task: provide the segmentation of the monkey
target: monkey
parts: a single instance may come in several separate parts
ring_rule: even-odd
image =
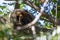
[[[12,28],[17,29],[17,27],[22,27],[22,26],[27,24],[33,21],[35,17],[30,13],[28,11],[24,10],[17,9],[15,10],[14,11],[12,15],[13,17],[13,23],[14,27]]]

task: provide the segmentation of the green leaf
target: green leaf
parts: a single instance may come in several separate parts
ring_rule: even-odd
[[[22,10],[24,6],[24,4],[21,4],[20,7]]]
[[[0,8],[4,9],[5,8],[7,7],[5,6],[0,6]]]

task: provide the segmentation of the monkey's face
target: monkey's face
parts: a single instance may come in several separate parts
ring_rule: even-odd
[[[18,11],[17,14],[17,16],[22,17],[23,17],[23,16],[22,12]]]

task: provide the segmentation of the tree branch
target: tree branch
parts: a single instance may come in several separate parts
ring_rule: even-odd
[[[27,0],[24,0],[25,3],[35,9],[39,12],[40,12],[40,8],[33,3]],[[54,24],[55,23],[55,19],[50,15],[46,13],[42,14],[44,13],[41,14],[46,17],[48,19],[50,19],[48,20]]]
[[[33,8],[38,11],[40,11],[40,8],[33,3],[27,0],[27,1],[24,0],[25,3]]]
[[[16,1],[14,10],[15,9],[19,9],[20,7],[19,1],[17,0]]]
[[[41,16],[42,17],[46,17],[49,21],[50,22],[54,24],[56,23],[55,20],[55,18],[54,18],[50,15],[46,13],[43,12]]]
[[[32,22],[28,23],[27,25],[24,25],[24,26],[20,27],[20,29],[23,29],[33,25],[38,21],[38,19],[40,18],[44,10],[44,8],[48,1],[48,0],[45,1],[45,3],[43,4],[43,6],[39,12],[39,13]],[[52,18],[50,19],[50,17],[49,18],[50,20],[54,21]],[[30,5],[31,5],[31,2]],[[37,10],[38,11],[38,10]],[[46,15],[47,15],[47,14]],[[49,15],[48,15],[49,16]]]
[[[5,24],[6,23],[6,19],[2,17],[0,17],[0,22],[1,22]]]

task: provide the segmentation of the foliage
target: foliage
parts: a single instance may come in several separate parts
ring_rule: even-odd
[[[4,30],[0,30],[0,37],[5,36],[7,35],[7,31],[9,31],[10,29],[8,29],[8,26],[12,26],[10,24],[7,24],[7,28],[5,27],[6,24],[3,24],[0,22],[0,27],[2,27]],[[4,10],[6,8],[6,11],[5,12],[0,11],[0,15],[2,15],[6,20],[9,14],[8,13],[12,12],[10,10],[6,8],[6,6],[0,6],[1,9]],[[50,22],[45,21],[45,25],[44,25],[46,28],[52,28],[52,26],[53,24],[50,23]],[[32,3],[34,2],[38,6],[40,5],[40,2],[36,0],[31,1]],[[25,34],[30,36],[28,33],[26,33],[27,31],[23,31],[23,32],[22,31],[20,37],[21,35],[25,35]],[[20,4],[20,8],[23,9],[24,6],[26,4],[22,3]],[[57,14],[58,17],[57,18],[60,19],[60,9],[58,8],[59,10],[58,10],[58,14]],[[54,9],[52,11],[53,14],[52,15],[56,16],[56,14]],[[56,0],[53,0],[54,2],[56,2]],[[11,5],[14,5],[14,4],[11,4]],[[43,18],[45,18],[44,16]],[[7,11],[8,10],[8,11]],[[9,11],[9,12],[8,11]],[[6,12],[6,13],[5,13]],[[13,24],[12,25],[13,25]],[[4,27],[3,26],[4,26]],[[5,29],[6,28],[6,29]],[[12,29],[11,29],[12,30]],[[57,38],[57,37],[56,38]]]

